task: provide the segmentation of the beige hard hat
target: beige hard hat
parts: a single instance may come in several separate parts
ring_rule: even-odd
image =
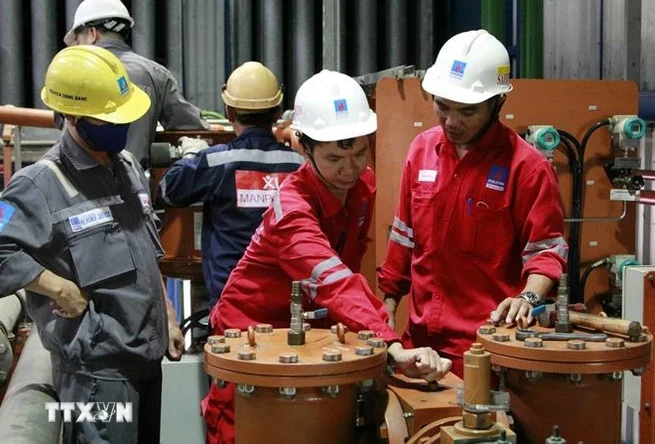
[[[276,107],[282,102],[283,98],[282,88],[273,72],[259,62],[250,61],[244,63],[232,72],[223,88],[222,94],[222,98],[225,104],[241,111],[257,112]]]

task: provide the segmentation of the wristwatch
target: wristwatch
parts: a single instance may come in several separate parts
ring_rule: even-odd
[[[534,306],[538,305],[541,301],[541,299],[539,295],[534,292],[530,291],[526,291],[521,293],[518,297],[519,297],[525,300],[533,306]]]

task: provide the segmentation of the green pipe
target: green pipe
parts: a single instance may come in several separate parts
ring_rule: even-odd
[[[506,16],[506,0],[481,0],[481,27],[493,35],[504,44],[506,44],[505,40]]]
[[[520,0],[520,75],[523,78],[543,78],[543,0]]]

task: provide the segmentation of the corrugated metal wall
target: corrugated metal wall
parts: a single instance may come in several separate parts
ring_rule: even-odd
[[[294,93],[303,81],[323,67],[343,71],[355,76],[403,64],[426,68],[432,63],[439,48],[448,36],[479,23],[480,0],[124,0],[137,23],[133,33],[133,47],[139,53],[163,63],[176,75],[187,98],[202,108],[221,111],[220,89],[230,71],[245,60],[260,60],[274,71],[286,86],[286,105],[290,106]],[[648,57],[655,44],[655,2],[648,0],[544,0],[544,76],[548,78],[629,78],[638,73],[642,89],[655,89],[655,58]],[[81,0],[0,0],[0,103],[42,107],[38,96],[51,55],[63,47],[62,38],[73,20],[74,11]],[[641,12],[639,29],[635,34],[635,20],[628,13],[637,9]],[[636,68],[629,63],[635,55],[640,58]],[[506,0],[497,0],[499,7],[505,7]]]

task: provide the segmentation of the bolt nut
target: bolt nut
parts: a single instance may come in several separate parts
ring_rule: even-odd
[[[248,361],[252,361],[256,359],[256,354],[254,351],[250,350],[242,350],[238,352],[238,359],[241,360]]]
[[[323,392],[331,397],[336,397],[336,396],[339,392],[339,385],[332,385],[324,387],[323,388]]]
[[[569,340],[567,343],[567,348],[571,350],[583,350],[587,347],[585,341],[581,340]]]
[[[7,348],[6,344],[2,343],[0,343],[0,355],[5,354],[7,352],[8,348]]]
[[[297,363],[298,361],[298,353],[289,352],[287,353],[282,353],[280,354],[278,359],[280,363]]]
[[[212,378],[213,383],[220,388],[225,388],[227,384],[228,383],[224,380],[216,378]]]
[[[237,392],[244,396],[249,396],[254,392],[255,388],[253,385],[247,384],[238,384],[237,387]]]
[[[372,331],[368,330],[362,330],[358,332],[357,337],[360,340],[367,340],[375,335],[374,334]]]
[[[486,335],[493,334],[496,332],[496,328],[492,326],[488,326],[487,325],[479,327],[478,332],[479,333],[483,335]]]
[[[623,378],[623,372],[621,371],[615,371],[610,374],[610,380],[616,381],[624,379]]]
[[[605,340],[605,345],[610,348],[621,348],[625,347],[625,342],[623,339],[617,338],[609,338]]]
[[[237,338],[241,337],[241,330],[237,329],[226,329],[224,332],[224,336],[227,338]]]
[[[631,374],[632,372],[633,376],[639,377],[640,376],[645,372],[645,368],[641,367],[633,369],[631,369]]]
[[[273,326],[270,324],[257,324],[255,329],[256,333],[272,333],[273,331]]]
[[[5,381],[7,379],[8,375],[6,371],[0,371],[0,381]]]
[[[540,380],[543,376],[542,372],[538,371],[526,371],[525,374],[526,379],[532,382],[534,382]]]
[[[334,362],[341,361],[342,357],[342,353],[338,350],[332,349],[328,349],[323,351],[322,356],[322,360],[328,362]]]
[[[281,396],[286,399],[292,399],[296,396],[297,390],[295,387],[280,387],[278,391]]]
[[[505,333],[494,333],[492,337],[493,340],[497,342],[506,342],[510,341],[510,335]]]
[[[338,326],[336,325],[332,325],[330,329],[331,333],[333,334],[337,334],[337,330]],[[344,329],[347,333],[348,329],[344,324]]]
[[[532,338],[526,338],[524,341],[524,346],[530,348],[539,348],[543,347],[543,340],[540,338],[534,337],[530,337]]]
[[[571,373],[568,378],[570,383],[578,384],[582,382],[582,374],[578,373]]]
[[[373,355],[373,349],[374,348],[369,345],[365,345],[367,346],[356,346],[355,349],[355,354],[359,356],[368,356]]]
[[[221,343],[225,343],[225,336],[213,335],[208,337],[207,342],[208,344],[213,345]]]
[[[382,338],[372,337],[367,340],[367,344],[372,347],[377,348],[382,348],[385,346],[385,342]]]
[[[302,331],[306,332],[311,330],[311,324],[306,322],[305,322],[303,323],[302,324]]]
[[[229,353],[230,351],[230,345],[226,344],[219,344],[221,343],[214,345],[211,346],[211,352],[215,354],[222,354]]]

